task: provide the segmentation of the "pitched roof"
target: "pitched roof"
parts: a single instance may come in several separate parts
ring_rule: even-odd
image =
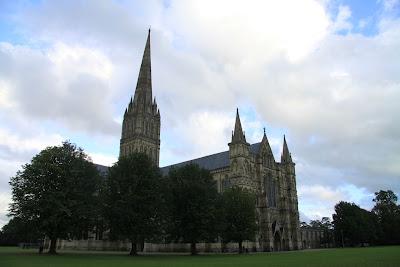
[[[101,175],[106,175],[108,172],[109,167],[94,163],[95,166]]]
[[[167,175],[169,171],[172,167],[181,167],[191,163],[199,165],[199,167],[204,168],[210,171],[223,168],[229,166],[229,151],[226,151],[214,154],[213,154],[199,158],[186,161],[171,165],[162,167],[160,169],[162,175]],[[258,154],[260,148],[261,142],[250,145],[250,153],[254,154]],[[109,167],[97,164],[95,165],[99,172],[103,175],[107,174]]]
[[[220,169],[229,166],[229,151],[226,151],[214,154],[213,154],[199,158],[167,166],[160,168],[162,175],[167,175],[169,171],[172,167],[181,167],[191,163],[196,164],[200,167],[211,171],[212,170]],[[262,143],[255,143],[250,146],[250,151],[252,154],[256,154],[259,152],[260,144]]]

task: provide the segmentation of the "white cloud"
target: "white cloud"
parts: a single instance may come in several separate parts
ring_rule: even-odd
[[[120,2],[48,2],[26,9],[18,20],[18,27],[32,43],[22,46],[3,44],[0,48],[0,108],[10,114],[11,120],[35,120],[39,128],[46,128],[44,121],[55,122],[79,135],[82,130],[92,134],[106,134],[118,140],[120,128],[114,117],[121,117],[129,96],[133,92],[145,39],[145,28],[152,24],[153,89],[161,109],[162,123],[161,160],[166,163],[226,150],[233,127],[234,109],[244,103],[251,105],[261,120],[267,122],[267,128],[287,129],[290,134],[290,149],[297,162],[298,185],[305,186],[321,185],[320,194],[331,197],[333,201],[321,200],[330,205],[340,196],[351,199],[343,190],[336,189],[339,184],[353,184],[357,188],[366,188],[365,194],[386,187],[400,193],[398,159],[400,129],[399,112],[400,84],[399,75],[400,21],[390,15],[379,18],[377,35],[368,37],[352,33],[351,10],[346,6],[340,6],[336,18],[331,18],[326,1],[253,1],[244,3],[239,1],[171,1],[168,9],[160,2],[129,3],[126,7]],[[257,142],[257,128],[264,126],[249,120],[246,124],[249,139]],[[332,207],[311,205],[306,214],[330,215]],[[269,137],[271,144],[279,154],[282,140]],[[311,194],[309,199],[301,199],[305,204],[314,202]],[[112,158],[103,158],[99,161],[110,162]],[[395,7],[390,0],[384,5]],[[336,34],[346,32],[345,36]]]
[[[112,155],[103,154],[99,153],[94,153],[88,152],[88,154],[94,163],[106,166],[112,166],[118,159],[116,156]]]
[[[100,51],[94,48],[87,48],[76,44],[74,45],[68,45],[62,42],[58,42],[53,45],[53,48],[49,51],[47,55],[53,66],[54,71],[58,77],[67,77],[67,79],[76,79],[77,76],[85,74],[94,76],[102,80],[107,81],[111,79],[113,74],[113,65],[107,57]]]
[[[362,208],[370,210],[373,206],[372,201],[374,195],[370,193],[364,188],[360,188],[350,184],[335,186],[336,187],[325,186],[321,184],[316,184],[312,185],[298,185],[299,208],[306,218],[315,219],[321,219],[321,217],[333,217],[330,215],[334,214],[334,206],[340,201],[354,202]]]
[[[351,11],[349,6],[341,5],[340,5],[336,19],[332,26],[332,30],[335,32],[346,31],[350,31],[353,27],[353,26],[349,20],[350,20],[351,16]]]
[[[4,128],[0,128],[0,193],[4,193],[10,190],[8,183],[11,177],[15,175],[22,165],[30,161],[31,158],[41,150],[49,146],[56,145],[60,145],[64,138],[58,134],[48,134],[39,131],[35,131],[19,133],[8,130]]]
[[[248,65],[261,64],[281,53],[286,54],[289,59],[295,61],[300,59],[307,55],[326,34],[330,22],[322,5],[315,1],[253,1],[195,1],[182,2],[172,1],[171,6],[167,11],[167,19],[173,29],[184,35],[189,45],[197,49],[211,61],[242,68]]]
[[[8,221],[9,220],[7,216],[8,212],[9,204],[11,201],[11,195],[7,192],[0,192],[0,230]]]
[[[10,90],[11,92],[10,85],[5,81],[0,81],[0,108],[5,108],[9,109],[15,106],[15,104],[11,98],[10,95]]]
[[[323,201],[335,202],[339,202],[340,200],[344,199],[344,197],[343,193],[337,190],[332,190],[331,188],[322,186],[323,185],[315,185],[311,186],[303,185],[305,186],[300,186],[298,190],[298,195],[300,198],[305,197],[309,197],[316,198]]]
[[[397,7],[399,6],[399,2],[400,2],[399,0],[380,0],[383,2],[384,10],[387,11],[392,11]]]
[[[198,111],[200,112],[193,113],[185,120],[183,120],[172,129],[168,129],[171,135],[168,140],[176,139],[177,141],[173,143],[162,145],[162,152],[168,151],[167,154],[161,154],[161,159],[162,165],[167,165],[177,160],[187,160],[227,150],[227,143],[230,142],[231,136],[231,132],[234,126],[235,113],[228,113],[207,111]]]
[[[113,74],[113,65],[107,57],[98,50],[77,45],[68,45],[61,42],[57,42],[47,50],[43,51],[26,46],[14,45],[7,43],[0,43],[0,101],[11,104],[0,106],[5,111],[39,121],[46,119],[56,121],[70,129],[79,130],[100,134],[111,134],[116,132],[119,127],[113,119],[111,100],[112,96],[109,81]]]
[[[43,133],[30,137],[25,136],[23,137],[15,133],[0,128],[0,145],[8,150],[13,153],[22,153],[29,152],[29,153],[33,151],[37,152],[49,146],[56,145],[60,145],[64,138],[58,134],[45,134]]]

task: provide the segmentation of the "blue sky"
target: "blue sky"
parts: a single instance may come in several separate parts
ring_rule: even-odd
[[[234,124],[235,111],[238,106],[248,142],[260,142],[264,126],[275,156],[278,161],[285,133],[296,164],[299,204],[302,220],[331,216],[335,204],[340,200],[352,201],[367,209],[372,207],[373,193],[381,189],[391,189],[399,193],[400,161],[400,122],[398,117],[400,93],[400,6],[397,0],[359,1],[310,0],[292,1],[151,1],[39,1],[0,1],[0,225],[4,224],[10,197],[9,178],[35,154],[48,145],[56,145],[67,139],[79,145],[98,163],[108,165],[117,160],[122,114],[134,90],[148,27],[152,27],[152,50],[153,92],[160,107],[162,122],[161,145],[161,166],[226,150]]]

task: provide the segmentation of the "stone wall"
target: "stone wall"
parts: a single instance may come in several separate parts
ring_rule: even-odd
[[[57,240],[57,250],[77,250],[100,251],[129,251],[131,248],[131,243],[127,241],[118,241],[96,240]],[[148,253],[162,253],[166,252],[185,253],[190,253],[190,243],[169,243],[165,244],[145,243],[143,252]],[[232,243],[224,244],[218,243],[196,243],[197,252],[204,253],[238,252],[238,243]],[[251,252],[260,251],[260,247],[256,242],[244,241],[243,244],[243,250]],[[49,248],[49,243],[47,239],[45,242],[45,248]]]
[[[301,228],[300,231],[301,241],[302,245],[302,249],[308,249],[321,248],[321,241],[324,236],[324,231],[319,229],[305,228]]]

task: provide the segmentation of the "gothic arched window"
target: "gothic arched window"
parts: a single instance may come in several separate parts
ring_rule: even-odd
[[[277,186],[276,181],[272,178],[270,174],[264,177],[264,189],[266,194],[267,202],[268,207],[276,207],[277,205],[276,196]]]

